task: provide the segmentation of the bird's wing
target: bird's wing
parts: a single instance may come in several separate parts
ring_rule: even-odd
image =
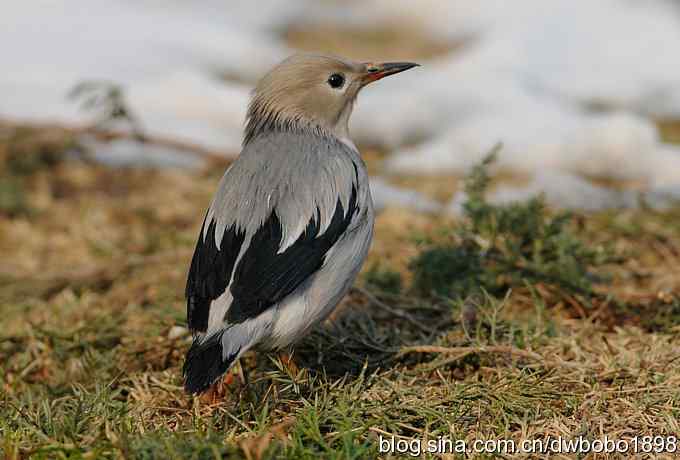
[[[339,146],[298,145],[296,155],[286,157],[270,152],[266,157],[255,152],[244,152],[226,173],[205,219],[190,268],[186,291],[189,328],[196,333],[208,333],[225,323],[236,324],[257,316],[292,293],[323,265],[327,253],[356,221],[361,204],[367,193],[361,186],[356,160]],[[269,142],[248,144],[251,149],[272,150],[277,145],[292,144],[292,139],[277,139]]]
[[[302,283],[322,266],[327,253],[345,232],[357,211],[357,189],[352,187],[348,210],[344,210],[339,197],[330,223],[322,234],[320,230],[321,220],[319,210],[308,222],[304,230],[293,243],[281,251],[283,240],[281,222],[275,209],[265,223],[255,234],[236,269],[230,289],[234,299],[228,311],[227,317],[228,323],[237,323],[258,315],[290,294]]]
[[[245,233],[234,225],[224,230],[218,247],[215,233],[216,221],[212,220],[208,221],[207,216],[202,226],[190,266],[185,293],[187,300],[187,317],[189,329],[196,333],[205,333],[209,325],[210,306],[213,302],[225,293],[232,275],[235,262],[240,252],[245,237]]]

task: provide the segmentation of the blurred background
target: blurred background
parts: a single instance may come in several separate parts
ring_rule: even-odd
[[[333,1],[289,0],[242,1],[114,0],[30,1],[4,2],[0,22],[0,115],[5,122],[56,124],[65,128],[104,127],[115,132],[92,139],[79,130],[78,138],[96,160],[107,164],[199,167],[204,153],[228,159],[238,154],[248,95],[259,75],[296,50],[332,53],[359,60],[414,60],[424,67],[374,86],[362,93],[350,127],[376,177],[375,192],[379,206],[394,204],[419,210],[457,213],[456,179],[484,156],[495,143],[503,142],[497,167],[503,174],[489,199],[499,202],[520,199],[543,190],[550,205],[589,210],[638,206],[641,198],[653,207],[662,207],[680,196],[680,148],[672,144],[680,139],[680,2],[670,0],[524,1],[406,0]],[[146,135],[147,143],[134,141]]]

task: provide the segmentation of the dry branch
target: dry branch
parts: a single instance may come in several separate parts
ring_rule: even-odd
[[[97,127],[89,125],[69,125],[53,122],[19,122],[0,118],[0,126],[11,129],[28,128],[39,130],[49,130],[62,132],[66,135],[77,137],[89,135],[102,142],[109,142],[113,140],[135,140],[142,144],[149,144],[172,149],[211,161],[220,162],[234,158],[235,154],[213,149],[197,144],[174,138],[146,134],[140,135],[135,132]]]
[[[524,350],[509,346],[486,346],[474,347],[468,346],[454,347],[432,346],[423,345],[421,346],[412,346],[402,347],[398,355],[401,356],[411,353],[423,353],[446,354],[458,355],[455,360],[460,359],[474,353],[501,354],[507,354],[536,361],[545,367],[552,368],[560,367],[579,368],[583,367],[581,364],[564,361],[555,361],[547,360],[537,353],[528,350]]]

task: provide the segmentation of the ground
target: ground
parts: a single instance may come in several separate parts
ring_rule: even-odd
[[[661,212],[644,209],[572,216],[568,231],[596,253],[605,251],[613,257],[588,267],[592,291],[581,292],[527,275],[515,281],[492,279],[493,291],[464,297],[425,290],[414,260],[465,223],[460,220],[416,214],[390,208],[379,214],[370,258],[355,287],[331,319],[299,344],[293,356],[300,369],[294,374],[268,353],[249,353],[234,370],[233,381],[214,402],[189,396],[182,391],[181,366],[188,346],[183,289],[201,218],[226,164],[214,161],[200,171],[114,169],[90,163],[74,138],[64,131],[11,126],[0,129],[0,254],[0,449],[6,458],[362,458],[399,456],[378,451],[390,440],[436,440],[443,435],[453,440],[541,439],[545,437],[630,439],[635,436],[674,436],[679,433],[680,391],[680,207]],[[661,441],[645,447],[653,450],[647,458],[675,458],[673,454],[653,454]],[[372,169],[379,168],[381,154],[367,153]],[[624,458],[619,453],[582,458]],[[472,458],[511,457],[489,453]],[[427,183],[425,193],[441,196]],[[463,458],[462,454],[447,454],[443,458]],[[575,458],[572,453],[552,458]]]

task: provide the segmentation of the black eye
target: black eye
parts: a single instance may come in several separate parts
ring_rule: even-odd
[[[332,74],[328,79],[328,83],[331,87],[336,89],[340,88],[344,85],[345,81],[345,77],[341,74]]]

